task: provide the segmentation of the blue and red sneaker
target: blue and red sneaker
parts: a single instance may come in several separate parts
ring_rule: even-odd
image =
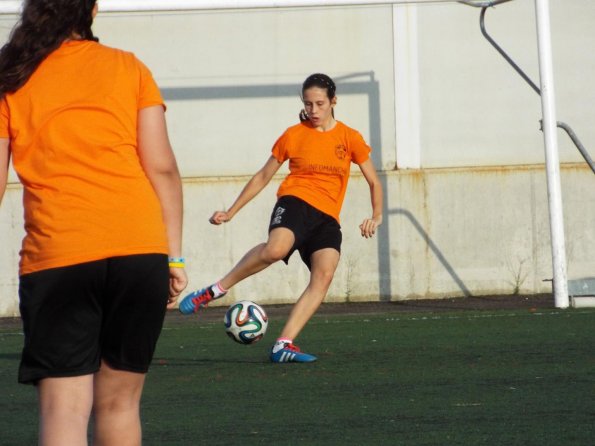
[[[317,357],[306,353],[301,352],[299,348],[295,345],[289,342],[279,345],[275,344],[271,350],[270,357],[271,362],[276,363],[283,363],[296,362],[300,363],[313,362],[317,360]]]
[[[195,291],[189,294],[183,298],[179,305],[179,311],[185,315],[192,314],[198,312],[201,307],[206,307],[214,298],[214,293],[211,286]],[[222,295],[217,297],[224,297]]]

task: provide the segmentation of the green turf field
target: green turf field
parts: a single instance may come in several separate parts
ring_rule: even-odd
[[[595,444],[595,309],[545,310],[499,310],[315,316],[299,340],[303,349],[320,357],[316,364],[269,364],[266,351],[282,323],[282,317],[272,317],[266,339],[249,347],[235,344],[225,336],[221,321],[201,322],[193,317],[182,320],[168,317],[147,382],[143,403],[144,445],[490,445],[589,446]],[[22,338],[18,329],[0,329],[0,384],[3,390],[0,402],[0,445],[34,445],[36,440],[36,397],[32,387],[16,385],[16,374]]]

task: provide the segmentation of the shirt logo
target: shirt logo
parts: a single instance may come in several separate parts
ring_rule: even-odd
[[[340,160],[344,160],[346,156],[347,152],[347,151],[346,147],[342,144],[338,144],[340,145],[335,146],[335,153],[336,157]]]

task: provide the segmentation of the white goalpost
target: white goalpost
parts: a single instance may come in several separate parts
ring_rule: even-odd
[[[553,289],[556,308],[567,308],[569,304],[565,243],[557,134],[557,127],[552,56],[550,22],[549,0],[534,0],[537,29],[541,100],[547,181],[553,274]],[[483,8],[493,6],[513,0],[276,0],[101,0],[99,9],[103,12],[129,12],[238,9],[307,7],[326,6],[380,5],[385,4],[394,5],[456,3]],[[0,14],[16,14],[21,10],[22,0],[2,0],[0,4]]]
[[[547,0],[535,0],[539,58],[539,68],[541,83],[541,96],[543,127],[545,146],[550,224],[552,260],[553,264],[553,286],[556,308],[567,308],[569,304],[565,243],[559,157],[557,134],[557,125],[555,101],[551,40],[549,4]]]

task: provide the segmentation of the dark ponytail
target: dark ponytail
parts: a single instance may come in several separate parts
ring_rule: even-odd
[[[12,30],[9,40],[0,50],[0,98],[9,93],[15,92],[24,85],[43,60],[67,39],[76,34],[81,40],[98,41],[91,29],[93,18],[92,12],[97,0],[25,0],[20,21]]]
[[[326,90],[327,96],[331,101],[335,98],[336,94],[336,86],[333,80],[328,75],[320,73],[316,73],[307,77],[302,86],[302,99],[306,90],[313,87],[317,87]],[[308,117],[304,109],[302,109],[299,114],[299,118],[302,123],[308,120]],[[334,110],[333,108],[332,113],[334,119]]]

